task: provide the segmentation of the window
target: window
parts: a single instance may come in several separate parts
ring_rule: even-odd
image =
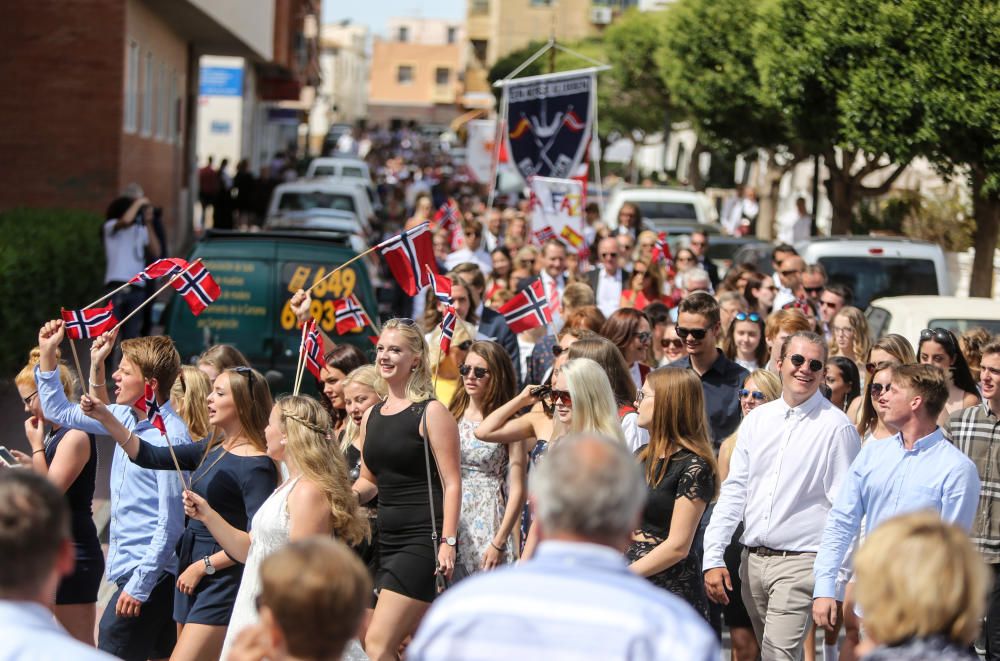
[[[471,43],[473,52],[476,59],[481,65],[485,65],[488,49],[488,44],[487,40],[472,40]]]
[[[470,13],[474,15],[489,14],[489,0],[471,0]]]
[[[450,69],[446,67],[439,67],[435,69],[435,84],[438,86],[445,86],[449,84],[450,80]]]
[[[456,42],[457,34],[457,30],[455,26],[451,26],[447,28],[447,44],[453,44]]]
[[[139,63],[139,45],[134,41],[129,41],[125,77],[124,110],[123,127],[125,131],[131,133],[137,130],[137,106]]]
[[[153,114],[153,79],[154,73],[153,56],[151,52],[147,52],[146,57],[144,73],[142,105],[142,118],[141,133],[145,136],[149,136],[152,130]]]
[[[170,85],[168,116],[168,124],[167,142],[174,142],[178,137],[178,116],[180,112],[180,104],[178,94],[178,75],[176,70],[171,70]]]
[[[167,81],[167,71],[165,63],[161,61],[159,68],[156,89],[156,107],[157,115],[155,125],[155,134],[157,139],[162,140],[167,136],[167,118],[169,106],[171,100],[167,92],[168,88]]]
[[[413,67],[408,65],[399,65],[397,72],[397,82],[400,84],[409,84],[413,83],[414,73]]]
[[[546,7],[551,6],[551,0],[531,0],[531,6],[542,7]]]
[[[408,26],[400,26],[398,29],[398,42],[407,42],[409,34]]]

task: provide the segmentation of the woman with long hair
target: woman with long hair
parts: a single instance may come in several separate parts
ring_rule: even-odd
[[[654,262],[642,261],[635,261],[632,266],[632,272],[629,289],[623,291],[621,297],[621,307],[626,308],[632,308],[642,311],[649,303],[658,302],[670,306],[673,301],[672,297],[664,294],[664,275],[659,265]]]
[[[82,398],[81,407],[84,413],[100,422],[133,462],[144,468],[175,471],[175,463],[183,471],[190,471],[185,488],[202,498],[233,528],[247,532],[253,517],[278,484],[278,470],[273,460],[268,457],[264,432],[273,403],[267,383],[262,374],[246,366],[226,370],[217,377],[208,399],[209,423],[219,432],[209,443],[195,443],[164,447],[150,445],[122,426],[103,404],[86,397]],[[242,577],[244,566],[225,553],[204,522],[189,518],[178,544],[178,574],[174,605],[174,620],[178,623],[179,633],[172,659],[219,658]]]
[[[689,369],[665,367],[652,371],[636,398],[639,424],[649,431],[649,444],[637,451],[637,458],[644,470],[648,495],[640,523],[626,552],[632,571],[685,600],[707,619],[708,605],[698,555],[690,552],[702,515],[719,490],[718,472],[707,419],[701,380]]]
[[[878,363],[887,362],[901,364],[911,364],[916,362],[916,355],[910,342],[900,334],[888,334],[875,341],[869,350],[865,362],[865,373],[869,381]],[[870,424],[874,417],[874,410],[864,402],[870,398],[866,388],[862,387],[862,397],[857,398],[847,409],[848,418],[859,424],[862,419],[866,418]],[[863,431],[859,431],[863,439],[865,435]]]
[[[861,378],[855,362],[843,356],[832,356],[827,363],[825,382],[831,392],[830,401],[841,410],[846,411],[852,406],[861,393]]]
[[[725,356],[746,369],[752,371],[767,364],[768,356],[768,348],[765,338],[766,327],[763,317],[756,312],[741,312],[734,313],[722,340],[722,349]]]
[[[742,292],[751,309],[757,312],[765,320],[771,312],[778,289],[771,277],[763,274],[755,273],[747,273],[746,283]]]
[[[652,327],[647,318],[638,310],[626,308],[617,310],[610,316],[601,328],[600,334],[610,340],[620,351],[629,369],[634,384],[637,389],[641,386],[650,370],[648,362],[651,353]]]
[[[184,364],[170,391],[170,399],[172,407],[188,428],[190,436],[193,440],[198,441],[208,438],[212,432],[212,427],[209,423],[208,416],[207,398],[211,392],[212,382],[204,371],[196,367]]]
[[[205,350],[196,360],[196,366],[207,375],[212,384],[223,371],[236,367],[246,367],[250,365],[245,356],[234,346],[227,344],[216,344]]]
[[[590,432],[601,434],[625,443],[624,434],[618,421],[617,408],[608,376],[598,363],[588,358],[569,359],[560,369],[551,389],[551,398],[559,427],[556,431],[556,441],[564,434]]]
[[[513,261],[509,249],[504,246],[498,246],[490,253],[492,268],[492,272],[489,279],[484,297],[487,301],[498,291],[504,289],[513,290],[516,283],[511,281],[511,274],[513,270]]]
[[[428,350],[421,331],[411,319],[391,319],[383,327],[376,349],[376,365],[379,375],[378,388],[384,383],[387,398],[366,411],[361,424],[362,461],[361,474],[353,487],[363,505],[378,494],[379,574],[375,582],[379,598],[365,636],[365,650],[373,660],[396,659],[402,642],[415,631],[436,593],[435,573],[449,579],[454,569],[461,498],[458,427],[446,407],[435,399],[428,361]],[[439,541],[439,548],[432,548],[431,539]]]
[[[857,308],[850,306],[844,306],[831,320],[832,341],[830,345],[830,356],[843,356],[853,361],[858,365],[859,373],[865,369],[864,360],[871,346],[871,340],[869,326],[863,312]]]
[[[697,266],[698,262],[697,258],[690,248],[680,248],[674,256],[674,262],[676,273],[673,284],[674,288],[683,288],[684,274]]]
[[[427,192],[421,192],[415,197],[413,215],[406,220],[403,229],[409,230],[431,220],[434,212],[432,196]]]
[[[360,543],[368,535],[368,521],[352,492],[346,464],[341,454],[330,451],[331,418],[317,400],[302,396],[286,396],[277,401],[271,411],[265,431],[268,457],[277,462],[284,462],[288,469],[288,479],[268,497],[255,514],[249,532],[233,527],[200,496],[192,491],[185,492],[185,515],[204,523],[227,555],[245,566],[222,653],[224,659],[235,637],[246,627],[257,623],[255,601],[260,592],[259,567],[265,558],[289,542],[315,535],[331,535],[352,546]]]
[[[57,588],[53,612],[56,618],[74,638],[93,647],[96,615],[96,604],[105,566],[104,557],[93,520],[92,503],[96,484],[97,462],[96,437],[92,434],[51,423],[44,418],[34,374],[42,352],[36,348],[31,351],[28,362],[15,377],[15,385],[29,417],[24,421],[24,430],[31,449],[30,455],[15,450],[11,451],[21,465],[44,477],[65,495],[69,508],[75,561],[73,573],[62,578]],[[69,369],[59,362],[59,379],[67,399],[73,399],[75,381]]]
[[[617,408],[617,413],[627,446],[634,452],[647,443],[649,439],[649,432],[639,426],[637,413],[634,403],[636,396],[636,388],[620,351],[611,341],[601,336],[576,341],[569,347],[568,356],[570,360],[578,358],[588,358],[598,363],[605,371],[609,379]]]
[[[441,351],[441,338],[442,330],[440,326],[431,332],[428,342],[429,350],[429,362],[431,374],[434,381],[436,398],[443,403],[450,402],[461,389],[462,379],[460,372],[460,367],[464,362],[468,352],[474,341],[472,332],[469,326],[461,320],[456,319],[451,341],[447,352]]]
[[[980,400],[979,392],[967,362],[956,337],[951,331],[943,328],[921,330],[917,351],[918,361],[922,364],[931,364],[943,370],[948,381],[949,395],[947,402],[939,417],[939,425],[945,424],[952,412],[978,404]]]
[[[483,419],[513,397],[516,382],[510,358],[498,343],[490,341],[478,341],[472,344],[461,367],[462,387],[456,391],[448,407],[458,424],[461,452],[462,504],[458,530],[459,550],[456,568],[456,579],[512,562],[514,558],[512,531],[525,500],[526,455],[519,441],[504,445],[480,441],[474,434]],[[509,494],[505,494],[508,475],[510,484]]]
[[[324,363],[320,372],[322,392],[331,415],[333,426],[334,436],[339,436],[343,431],[348,419],[342,382],[350,372],[359,367],[368,363],[367,357],[356,346],[349,344],[337,344],[324,354]]]
[[[757,661],[760,651],[749,614],[742,599],[739,572],[743,547],[739,540],[743,533],[742,523],[736,530],[724,553],[724,559],[731,578],[732,586],[729,603],[723,607],[723,617],[730,633],[732,661]],[[755,408],[765,403],[776,400],[781,394],[781,383],[778,376],[766,369],[759,368],[752,371],[744,381],[738,393],[743,420]],[[730,462],[738,434],[738,430],[724,440],[720,448],[718,457],[719,479],[720,485],[728,477]]]

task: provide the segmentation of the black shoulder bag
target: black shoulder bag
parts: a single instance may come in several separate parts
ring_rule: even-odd
[[[423,441],[424,448],[431,523],[431,529],[432,551],[436,560],[439,547],[439,538],[436,526],[436,514],[432,487],[431,462],[429,443],[429,434],[427,433],[426,420],[428,401],[424,406],[421,416],[418,431]],[[435,577],[435,585],[436,591],[439,595],[448,588],[448,581],[440,566],[436,564]]]

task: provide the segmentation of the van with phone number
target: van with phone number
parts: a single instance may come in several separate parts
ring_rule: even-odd
[[[274,230],[255,233],[211,231],[197,244],[188,260],[201,258],[221,288],[221,297],[196,317],[174,296],[164,312],[165,333],[173,339],[184,363],[190,364],[210,345],[222,343],[235,345],[247,358],[253,367],[266,375],[274,394],[292,391],[302,332],[290,307],[290,298],[300,288],[306,289],[321,280],[333,269],[356,256],[345,234],[323,231]],[[355,294],[370,316],[377,311],[368,258],[363,258],[336,272],[312,291],[312,312],[322,330],[336,342],[354,344],[368,356],[373,355],[372,328],[358,329],[340,337],[336,332],[334,301]],[[310,374],[306,373],[303,382],[303,392],[317,392]]]

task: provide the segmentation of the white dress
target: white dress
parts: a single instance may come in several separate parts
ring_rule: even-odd
[[[299,477],[284,482],[261,506],[251,521],[251,542],[248,552],[242,579],[225,639],[220,659],[226,659],[231,646],[238,634],[245,628],[259,622],[255,601],[261,590],[260,577],[260,566],[265,558],[289,542],[290,518],[287,506],[288,498]],[[359,661],[368,659],[356,641],[352,641],[344,652],[343,660]]]

